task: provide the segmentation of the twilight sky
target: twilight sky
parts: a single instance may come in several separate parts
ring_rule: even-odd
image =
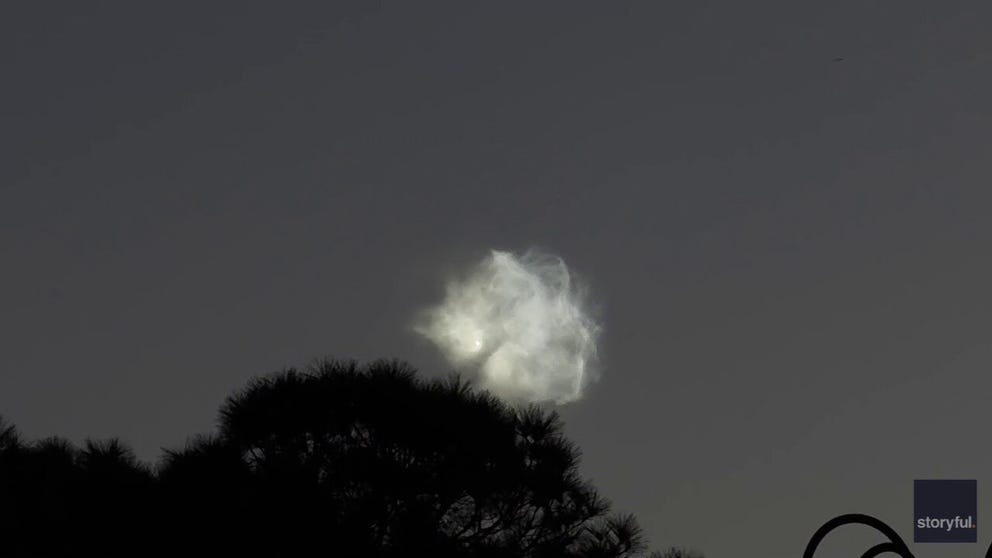
[[[603,377],[583,401],[562,408],[568,434],[584,449],[584,470],[621,511],[635,512],[655,546],[689,545],[714,558],[798,557],[813,530],[835,514],[854,511],[878,515],[911,541],[913,478],[979,478],[979,545],[911,545],[918,556],[978,557],[989,540],[992,456],[988,446],[992,316],[992,188],[992,2],[725,2],[255,3],[13,2],[0,7],[0,412],[29,436],[122,436],[147,460],[212,426],[221,399],[253,376],[322,356],[404,358],[431,375],[450,370],[436,349],[409,329],[416,311],[442,297],[444,278],[495,249],[521,251],[533,245],[559,254],[589,282],[602,320]],[[861,553],[872,539],[855,529],[834,534],[821,556]]]

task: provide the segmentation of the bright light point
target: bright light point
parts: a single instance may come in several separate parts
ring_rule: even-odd
[[[556,256],[531,252],[519,257],[509,252],[492,251],[465,279],[449,283],[445,300],[438,306],[426,312],[424,322],[415,329],[437,344],[452,364],[476,369],[478,383],[502,397],[530,402],[553,401],[560,404],[576,400],[595,377],[592,365],[596,359],[596,341],[601,327],[589,317],[585,307],[584,291],[575,282],[563,260]]]

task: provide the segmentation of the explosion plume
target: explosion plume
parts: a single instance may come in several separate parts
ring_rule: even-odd
[[[519,257],[513,253],[494,250],[463,278],[449,282],[444,300],[437,306],[426,311],[416,330],[435,343],[453,365],[474,370],[481,386],[504,398],[532,402],[551,401],[561,404],[580,399],[585,388],[596,378],[597,339],[602,327],[590,317],[586,307],[586,290],[579,284],[560,257],[530,250]]]

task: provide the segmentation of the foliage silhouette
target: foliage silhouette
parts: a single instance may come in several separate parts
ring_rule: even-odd
[[[653,551],[647,558],[703,558],[702,554],[692,549],[681,547],[673,547],[668,548],[663,551]]]
[[[0,525],[4,556],[64,556],[95,553],[105,556],[123,556],[132,554],[136,545],[147,538],[148,526],[143,519],[151,502],[151,489],[154,479],[149,470],[137,462],[130,450],[116,440],[100,443],[88,441],[82,451],[65,439],[54,437],[31,443],[24,443],[12,428],[5,427],[0,429]]]
[[[11,425],[0,420],[0,501],[15,504],[1,506],[3,537],[13,556],[123,555],[137,553],[157,555],[216,553],[256,556],[294,556],[319,552],[331,556],[400,556],[629,557],[646,550],[635,517],[609,514],[609,505],[578,472],[579,449],[563,436],[558,414],[537,407],[515,408],[455,377],[425,382],[409,366],[392,360],[364,364],[322,360],[302,371],[292,369],[254,380],[224,401],[219,414],[219,434],[191,438],[183,449],[167,450],[155,471],[140,463],[120,441],[86,442],[81,450],[58,437],[26,444]]]

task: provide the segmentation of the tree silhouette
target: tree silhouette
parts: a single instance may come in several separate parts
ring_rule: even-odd
[[[338,544],[364,555],[418,553],[457,556],[627,556],[643,549],[634,518],[605,518],[609,505],[578,475],[578,449],[562,435],[558,415],[532,407],[518,411],[487,393],[474,392],[458,378],[424,383],[403,363],[381,361],[361,368],[353,363],[321,361],[305,372],[291,370],[252,382],[247,389],[229,398],[221,409],[221,437],[238,450],[258,484],[256,490],[266,508],[283,510],[276,519],[281,530],[289,525],[306,526],[295,541],[307,547],[330,532]]]
[[[681,547],[670,547],[662,551],[653,551],[647,558],[703,558],[702,554],[694,550]]]
[[[263,555],[256,539],[266,526],[262,515],[254,510],[261,504],[254,496],[250,470],[235,448],[216,437],[199,436],[191,440],[184,449],[166,452],[158,470],[158,522],[170,529],[174,535],[162,537],[161,544],[162,554],[171,556],[195,554],[236,555],[248,556]]]
[[[153,478],[147,468],[139,464],[129,449],[116,440],[105,442],[87,441],[84,449],[80,450],[67,440],[55,436],[32,443],[23,443],[13,426],[0,423],[0,527],[5,548],[0,554],[15,556],[66,556],[99,551],[102,556],[124,556],[133,553],[134,545],[145,539],[147,532],[143,516],[148,504]]]
[[[296,556],[315,553],[334,556],[629,557],[645,551],[635,517],[611,514],[608,502],[578,473],[579,449],[563,436],[559,415],[538,407],[516,408],[455,378],[424,381],[409,366],[392,360],[361,365],[324,359],[303,370],[290,369],[255,380],[228,398],[220,409],[218,435],[194,437],[181,449],[167,451],[155,471],[139,462],[120,441],[86,442],[81,450],[59,437],[26,444],[12,426],[0,420],[0,501],[15,504],[1,506],[3,537],[14,556],[69,556],[99,551],[103,555],[146,554],[166,556],[204,553],[251,556]]]
[[[3,455],[8,449],[12,449],[20,445],[20,437],[14,425],[9,423],[0,415],[0,455]]]

